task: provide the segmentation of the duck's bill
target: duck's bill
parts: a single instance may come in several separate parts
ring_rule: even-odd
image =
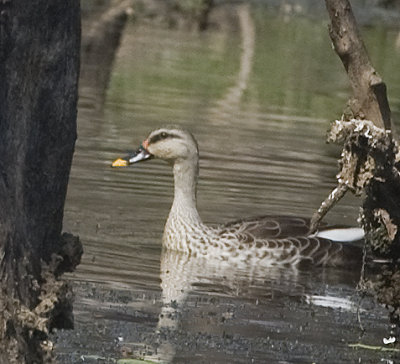
[[[142,145],[138,150],[125,156],[126,157],[116,159],[112,164],[112,167],[124,167],[146,160],[150,159],[154,156],[146,150]]]

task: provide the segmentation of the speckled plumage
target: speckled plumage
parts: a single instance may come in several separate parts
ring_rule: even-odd
[[[163,241],[166,248],[180,251],[197,256],[208,256],[217,257],[222,260],[242,264],[273,266],[279,265],[286,266],[296,266],[301,262],[316,265],[342,265],[344,245],[313,236],[307,236],[308,228],[308,221],[298,218],[279,217],[265,216],[224,225],[210,226],[204,224],[199,220],[192,220],[172,210],[170,214],[164,230]],[[281,218],[286,223],[301,224],[304,228],[304,234],[297,236],[291,236],[279,229]],[[359,251],[358,247],[351,247],[352,250]],[[271,226],[270,230],[264,226]]]
[[[167,161],[173,166],[174,180],[174,200],[165,227],[163,237],[163,243],[166,248],[181,251],[190,255],[216,258],[234,263],[245,264],[255,264],[265,266],[296,266],[301,262],[307,262],[316,265],[343,265],[347,258],[361,260],[361,249],[314,236],[308,235],[309,221],[304,219],[292,217],[274,217],[268,216],[246,219],[223,225],[210,226],[203,223],[197,210],[196,203],[196,190],[198,174],[198,148],[194,137],[187,131],[177,128],[166,128],[153,131],[143,143],[140,153],[146,152],[150,155]],[[138,162],[135,156],[132,163]]]

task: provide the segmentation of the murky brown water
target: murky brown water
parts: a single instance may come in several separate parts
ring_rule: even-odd
[[[224,222],[242,217],[267,214],[310,216],[334,186],[338,147],[325,145],[324,136],[331,119],[338,117],[348,94],[346,75],[331,48],[326,29],[326,20],[286,19],[275,14],[239,8],[240,27],[234,32],[216,30],[203,34],[130,24],[127,28],[114,67],[105,102],[101,103],[91,81],[82,79],[79,115],[79,136],[71,175],[63,229],[80,236],[85,250],[82,263],[71,277],[76,286],[76,331],[59,333],[57,340],[60,360],[66,363],[93,362],[111,362],[128,352],[129,356],[169,362],[305,363],[318,362],[384,362],[395,354],[351,349],[348,344],[359,342],[381,346],[383,336],[389,335],[386,312],[368,299],[362,300],[359,314],[365,333],[360,330],[356,308],[360,300],[355,290],[358,274],[334,269],[294,272],[276,269],[254,274],[208,262],[161,251],[161,235],[172,199],[173,188],[170,168],[161,161],[152,161],[124,170],[110,169],[110,162],[122,153],[137,146],[152,129],[168,124],[177,124],[191,130],[198,140],[201,154],[198,208],[205,222]],[[400,96],[400,50],[395,48],[396,33],[392,30],[370,28],[365,31],[366,41],[376,66],[387,81],[395,116],[399,114]],[[328,217],[329,222],[356,224],[359,200],[347,197]]]

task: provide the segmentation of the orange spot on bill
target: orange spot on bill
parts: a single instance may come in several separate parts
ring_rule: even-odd
[[[126,160],[119,158],[117,159],[112,163],[112,167],[123,167],[128,165],[128,162]]]
[[[146,139],[142,144],[143,148],[147,150],[149,143],[148,139]]]

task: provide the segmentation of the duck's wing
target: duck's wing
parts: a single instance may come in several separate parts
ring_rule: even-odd
[[[271,216],[268,215],[264,216],[255,217],[234,221],[223,225],[221,228],[227,231],[234,231],[246,234],[246,233],[258,239],[283,239],[291,237],[307,236],[309,233],[310,223],[310,219],[288,216]]]
[[[310,219],[286,216],[264,216],[235,221],[221,226],[220,234],[228,238],[233,236],[245,247],[250,248],[254,247],[257,251],[257,258],[268,260],[270,255],[271,261],[275,261],[277,265],[297,265],[299,262],[303,267],[309,265],[316,266],[357,266],[362,260],[362,249],[360,245],[338,241],[334,241],[330,239],[309,234]],[[321,226],[323,231],[328,227],[326,223]],[[334,229],[338,231],[343,229]]]
[[[358,269],[362,261],[362,246],[350,243],[336,242],[326,239],[313,236],[306,236],[292,237],[273,239],[262,239],[254,237],[251,233],[245,232],[243,233],[236,233],[234,237],[238,244],[231,247],[231,254],[240,254],[241,251],[254,252],[248,255],[249,261],[254,258],[258,261],[266,261],[267,265],[276,266],[295,266],[304,268],[308,266],[335,266],[346,267],[350,269]],[[223,232],[222,238],[228,240],[232,238],[232,233],[228,232]]]

